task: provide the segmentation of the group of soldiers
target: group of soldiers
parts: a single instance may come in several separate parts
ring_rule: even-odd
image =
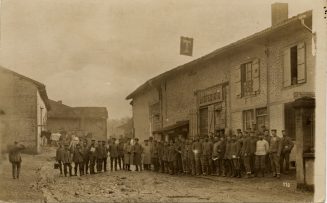
[[[108,171],[107,170],[107,162],[109,154],[111,170],[117,170],[118,166],[120,170],[130,170],[130,165],[132,164],[136,165],[136,171],[141,170],[141,155],[143,150],[142,146],[138,143],[138,139],[136,137],[131,143],[131,139],[125,141],[121,140],[116,140],[116,138],[113,138],[107,142],[105,141],[99,141],[96,144],[96,140],[91,140],[90,145],[87,140],[81,140],[78,144],[74,145],[66,143],[59,143],[59,146],[56,152],[56,164],[60,170],[61,175],[77,176],[79,171],[79,175],[82,176],[86,174],[94,174]],[[74,163],[74,175],[73,172],[73,167],[72,163]]]
[[[93,139],[89,145],[86,141],[82,141],[74,147],[60,145],[57,151],[56,159],[58,162],[61,175],[63,165],[64,169],[64,176],[68,175],[73,176],[72,171],[72,163],[74,163],[74,175],[78,174],[83,175],[88,173],[93,174],[107,171],[107,159],[110,159],[111,170],[117,170],[118,166],[120,170],[130,171],[130,165],[136,165],[136,172],[143,169],[158,172],[171,174],[200,175],[213,175],[235,177],[251,177],[261,175],[263,177],[267,173],[272,173],[274,177],[279,178],[285,164],[285,173],[289,172],[289,156],[294,145],[291,139],[283,129],[281,137],[277,135],[277,130],[273,129],[270,132],[266,129],[261,132],[249,130],[242,132],[239,128],[236,133],[231,135],[220,134],[207,137],[197,137],[194,139],[187,139],[182,136],[178,136],[174,139],[167,141],[154,140],[151,136],[143,145],[139,144],[139,139],[135,139],[117,140],[113,138],[108,141],[99,141],[97,143]],[[150,161],[145,161],[145,157],[148,157]]]
[[[272,173],[274,177],[279,178],[285,162],[285,173],[289,172],[289,159],[290,153],[294,145],[290,137],[288,137],[283,129],[282,133],[282,137],[277,136],[277,130],[273,129],[270,134],[268,129],[261,132],[251,130],[243,132],[238,129],[236,134],[226,136],[225,134],[201,138],[191,139],[178,138],[168,142],[152,141],[150,152],[152,163],[154,167],[154,171],[163,172],[171,174],[210,175],[237,177],[256,177],[261,173],[262,178],[267,172]]]

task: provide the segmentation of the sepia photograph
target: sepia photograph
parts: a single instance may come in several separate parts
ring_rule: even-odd
[[[0,203],[11,202],[19,203],[32,202],[46,203],[75,202],[217,202],[325,202],[326,190],[326,122],[327,0],[115,0],[0,0]]]

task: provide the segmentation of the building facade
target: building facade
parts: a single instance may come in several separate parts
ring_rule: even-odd
[[[88,134],[92,134],[92,138],[98,140],[107,140],[107,125],[108,113],[106,107],[71,107],[63,104],[62,101],[57,101],[49,100],[50,105],[52,110],[48,114],[48,124],[47,129],[51,132],[61,132],[59,131],[73,132],[79,136],[84,136]]]
[[[47,129],[47,112],[49,111],[50,107],[45,87],[43,84],[5,68],[0,67],[0,98],[1,96],[0,105],[0,120],[1,146],[2,150],[6,150],[7,145],[12,144],[16,141],[26,146],[26,152],[39,153],[41,150],[40,146],[41,142],[41,132]]]
[[[248,130],[249,129],[260,130],[264,127],[268,129],[277,129],[279,137],[284,129],[296,143],[291,155],[292,165],[297,167],[300,172],[304,166],[303,157],[314,152],[314,108],[298,107],[299,100],[314,99],[315,95],[314,81],[315,65],[314,47],[315,37],[311,30],[312,24],[312,12],[308,11],[288,19],[288,10],[286,4],[277,3],[272,6],[272,26],[266,29],[219,49],[200,58],[166,72],[146,82],[129,95],[126,99],[132,99],[134,125],[136,137],[141,137],[145,139],[151,135],[159,139],[168,139],[175,136],[183,136],[192,138],[206,136],[216,132],[224,131],[225,134],[233,134],[238,129]],[[302,176],[298,182],[304,181]],[[299,129],[304,129],[301,133]],[[297,112],[306,112],[301,114]]]

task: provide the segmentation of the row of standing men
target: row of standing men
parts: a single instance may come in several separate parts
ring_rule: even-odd
[[[137,171],[142,169],[142,165],[145,170],[150,170],[152,165],[154,171],[172,174],[209,175],[240,177],[244,175],[247,177],[257,176],[260,172],[263,177],[267,173],[272,173],[274,177],[280,177],[285,162],[285,174],[289,169],[289,159],[290,153],[294,145],[290,137],[286,135],[285,131],[282,131],[282,137],[277,136],[277,132],[274,128],[270,134],[268,129],[261,132],[237,130],[237,134],[230,136],[224,135],[192,139],[185,139],[181,137],[165,142],[150,139],[145,141],[144,147],[138,143],[137,137],[134,144],[130,139],[124,141],[112,139],[108,141],[108,145],[105,141],[99,141],[97,147],[94,139],[90,145],[84,140],[82,147],[79,143],[74,150],[65,145],[65,150],[60,146],[57,151],[57,160],[60,165],[60,169],[62,174],[61,164],[64,164],[64,173],[67,174],[67,168],[72,170],[71,162],[74,162],[75,175],[77,175],[78,167],[81,175],[87,174],[89,168],[91,174],[95,174],[95,167],[98,174],[99,173],[107,170],[107,165],[108,153],[110,160],[111,170],[117,170],[117,165],[122,169],[129,171],[132,164],[136,166]],[[70,160],[66,158],[60,161],[60,150],[65,151],[69,154]]]
[[[243,132],[238,128],[236,135],[228,136],[223,135],[217,136],[192,139],[177,139],[162,143],[163,142],[150,140],[150,144],[144,144],[150,146],[151,163],[154,167],[154,171],[163,172],[171,174],[206,175],[212,175],[238,177],[251,177],[260,175],[265,176],[265,173],[272,173],[273,176],[279,178],[281,172],[288,173],[289,169],[289,159],[291,151],[295,145],[283,129],[281,137],[277,136],[277,129],[272,129],[270,134],[268,129],[262,132],[252,131],[251,130]]]

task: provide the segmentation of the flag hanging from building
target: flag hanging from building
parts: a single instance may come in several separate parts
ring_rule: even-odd
[[[192,56],[193,52],[193,38],[183,37],[182,35],[180,43],[180,54],[183,55]]]

